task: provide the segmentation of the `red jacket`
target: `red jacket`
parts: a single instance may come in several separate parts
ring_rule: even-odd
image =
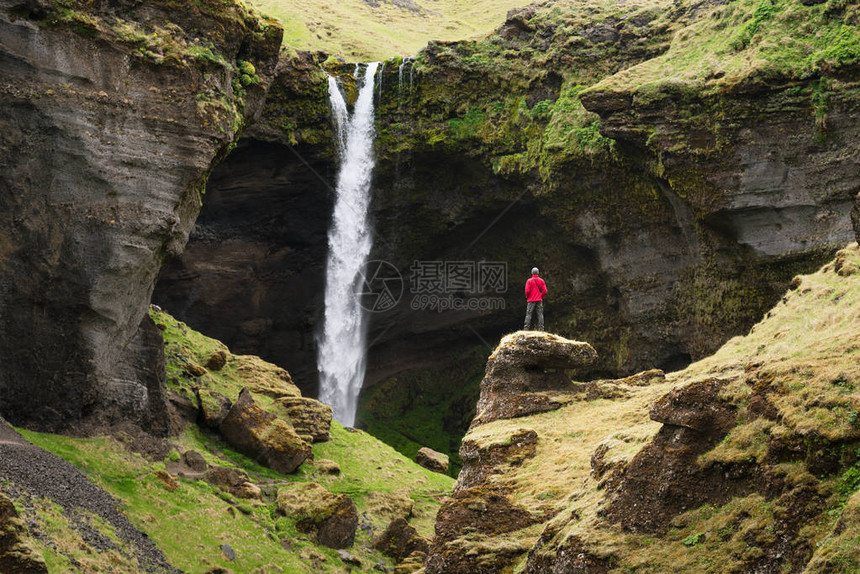
[[[525,294],[528,302],[541,301],[543,296],[547,294],[547,289],[544,281],[537,275],[533,275],[526,283],[525,288]]]

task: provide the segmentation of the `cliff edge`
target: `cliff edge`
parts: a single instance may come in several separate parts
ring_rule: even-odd
[[[277,59],[282,30],[274,21],[264,20],[240,3],[182,1],[156,4],[132,2],[91,3],[20,0],[0,6],[0,128],[0,354],[5,358],[0,378],[0,412],[13,424],[58,431],[75,422],[77,432],[122,419],[163,433],[166,427],[161,338],[146,312],[160,265],[167,254],[181,252],[196,218],[209,171],[225,155],[246,122],[258,112]]]

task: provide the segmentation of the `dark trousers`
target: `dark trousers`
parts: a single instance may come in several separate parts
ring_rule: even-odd
[[[532,317],[535,310],[537,311],[537,318],[538,330],[543,331],[544,329],[544,324],[543,305],[542,301],[531,301],[527,302],[527,306],[524,325],[524,330],[529,330],[532,322]]]

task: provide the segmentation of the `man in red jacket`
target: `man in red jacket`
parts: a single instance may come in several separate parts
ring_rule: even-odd
[[[543,331],[544,327],[543,305],[542,300],[543,296],[547,294],[547,290],[545,282],[539,276],[539,269],[536,267],[532,269],[532,277],[527,280],[525,287],[525,293],[527,300],[527,307],[524,326],[523,330],[529,330],[531,325],[533,312],[537,309],[537,314],[538,330]]]

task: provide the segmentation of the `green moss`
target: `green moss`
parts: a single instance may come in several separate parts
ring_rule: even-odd
[[[480,347],[437,367],[413,370],[364,390],[359,400],[357,419],[372,435],[412,460],[420,448],[426,446],[448,455],[450,460],[449,474],[456,477],[463,464],[459,456],[460,442],[473,417],[486,359],[486,348]]]

